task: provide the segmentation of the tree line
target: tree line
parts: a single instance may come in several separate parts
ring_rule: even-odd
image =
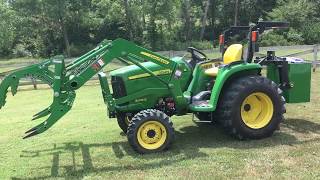
[[[261,41],[262,45],[314,44],[320,42],[320,3],[316,0],[0,0],[0,56],[39,56],[46,57],[62,53],[68,56],[77,56],[89,50],[104,39],[113,40],[117,38],[125,38],[152,50],[183,50],[190,45],[202,49],[208,49],[217,44],[219,34],[231,25],[246,25],[262,20],[281,20],[290,22],[292,28],[285,30],[268,32],[263,36]]]

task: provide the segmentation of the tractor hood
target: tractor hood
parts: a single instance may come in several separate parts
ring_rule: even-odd
[[[131,65],[113,71],[110,73],[114,95],[114,97],[123,97],[124,95],[133,94],[143,90],[147,88],[162,88],[167,89],[167,85],[162,83],[156,78],[152,76],[148,73],[139,67],[135,65]],[[190,82],[192,75],[192,71],[188,64],[180,58],[173,58],[171,60],[176,62],[180,68],[179,69],[183,70],[182,74],[180,79],[179,79],[181,87],[183,91],[187,89],[188,83]],[[165,81],[169,81],[172,76],[173,69],[168,69],[154,63],[150,62],[141,63],[144,67],[151,71],[160,78]],[[170,94],[168,90],[168,95]]]
[[[143,79],[144,78],[150,77],[150,75],[139,67],[135,65],[130,65],[110,72],[110,75],[113,76],[121,77],[124,81],[129,80]],[[168,69],[161,67],[161,66],[151,62],[145,62],[140,64],[142,64],[142,65],[151,71],[156,75],[160,76],[169,75],[172,73],[172,69]],[[171,59],[171,60],[177,63],[182,67],[183,67],[184,72],[189,72],[186,74],[190,74],[192,73],[191,70],[185,61],[180,57],[176,57]],[[170,78],[169,76],[167,77],[163,77],[166,78]]]

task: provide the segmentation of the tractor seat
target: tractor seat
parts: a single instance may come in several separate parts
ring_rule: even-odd
[[[225,52],[223,58],[223,65],[227,65],[233,62],[240,61],[242,59],[243,49],[243,45],[239,44],[234,44],[230,46],[229,46]],[[205,72],[205,74],[211,77],[216,77],[219,71],[219,67],[212,67],[214,68],[207,69]]]

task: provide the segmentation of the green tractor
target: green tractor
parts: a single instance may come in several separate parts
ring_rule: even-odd
[[[26,138],[45,132],[71,109],[76,95],[76,91],[98,73],[104,101],[107,106],[109,118],[116,118],[120,127],[127,136],[129,142],[133,149],[140,153],[158,152],[169,148],[174,139],[174,128],[170,116],[181,116],[191,113],[198,117],[199,121],[211,122],[215,121],[222,125],[231,135],[239,139],[259,139],[271,136],[284,118],[285,102],[308,102],[310,98],[310,64],[302,62],[291,62],[283,58],[276,57],[272,51],[266,57],[253,59],[254,52],[259,51],[258,42],[259,34],[269,29],[288,27],[288,23],[274,22],[260,22],[252,26],[242,26],[232,27],[220,36],[221,51],[223,55],[223,63],[208,59],[205,54],[194,48],[187,48],[191,55],[191,59],[187,60],[183,57],[177,57],[169,59],[144,48],[138,46],[131,42],[121,39],[102,43],[94,49],[70,63],[65,64],[63,56],[57,56],[39,63],[9,73],[0,84],[0,108],[4,106],[7,93],[10,86],[12,94],[16,94],[20,79],[24,77],[30,77],[38,79],[48,84],[53,90],[53,102],[49,107],[33,116],[33,120],[48,117],[44,122],[26,132]],[[241,31],[247,31],[249,35],[247,57],[243,58],[243,46],[239,44],[228,45],[230,37]],[[107,75],[100,71],[113,60],[125,62],[128,66],[110,72],[112,90],[110,90]],[[267,66],[267,77],[262,76],[262,66]]]

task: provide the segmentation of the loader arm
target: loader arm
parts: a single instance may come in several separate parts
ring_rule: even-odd
[[[140,63],[148,61],[152,62],[161,66],[164,68],[174,70],[177,64],[173,61],[154,53],[151,51],[144,48],[140,47],[129,41],[122,39],[118,39],[116,40],[96,48],[96,50],[86,55],[87,57],[77,60],[67,67],[67,78],[69,79],[66,83],[66,88],[71,90],[75,90],[79,88],[89,80],[102,69],[113,60],[117,58],[122,60],[128,61],[138,66],[145,71],[150,74],[154,76],[164,83],[168,85],[170,81],[164,81],[147,69],[143,67]]]
[[[3,80],[0,85],[0,109],[5,105],[6,97],[9,87],[11,88],[12,95],[16,94],[20,79],[29,76],[40,80],[48,84],[53,90],[53,103],[47,108],[33,116],[33,120],[48,116],[50,116],[44,122],[27,131],[24,139],[44,132],[48,129],[66,114],[72,107],[76,94],[76,90],[81,87],[95,75],[99,72],[114,59],[129,62],[136,65],[155,78],[166,85],[178,103],[182,104],[187,102],[182,96],[183,92],[181,91],[180,84],[174,79],[174,74],[177,68],[177,63],[148,50],[123,39],[117,39],[113,41],[103,42],[94,49],[70,63],[66,65],[62,56],[57,56],[51,59],[46,60],[42,63],[36,64],[10,72]],[[159,65],[165,69],[171,69],[171,78],[166,80],[159,77],[140,64],[147,61],[149,61]],[[104,92],[104,99],[110,111],[115,111],[115,99],[112,98],[109,88],[104,89],[105,90],[110,92]],[[107,83],[106,77],[99,74],[100,83],[101,82]]]

